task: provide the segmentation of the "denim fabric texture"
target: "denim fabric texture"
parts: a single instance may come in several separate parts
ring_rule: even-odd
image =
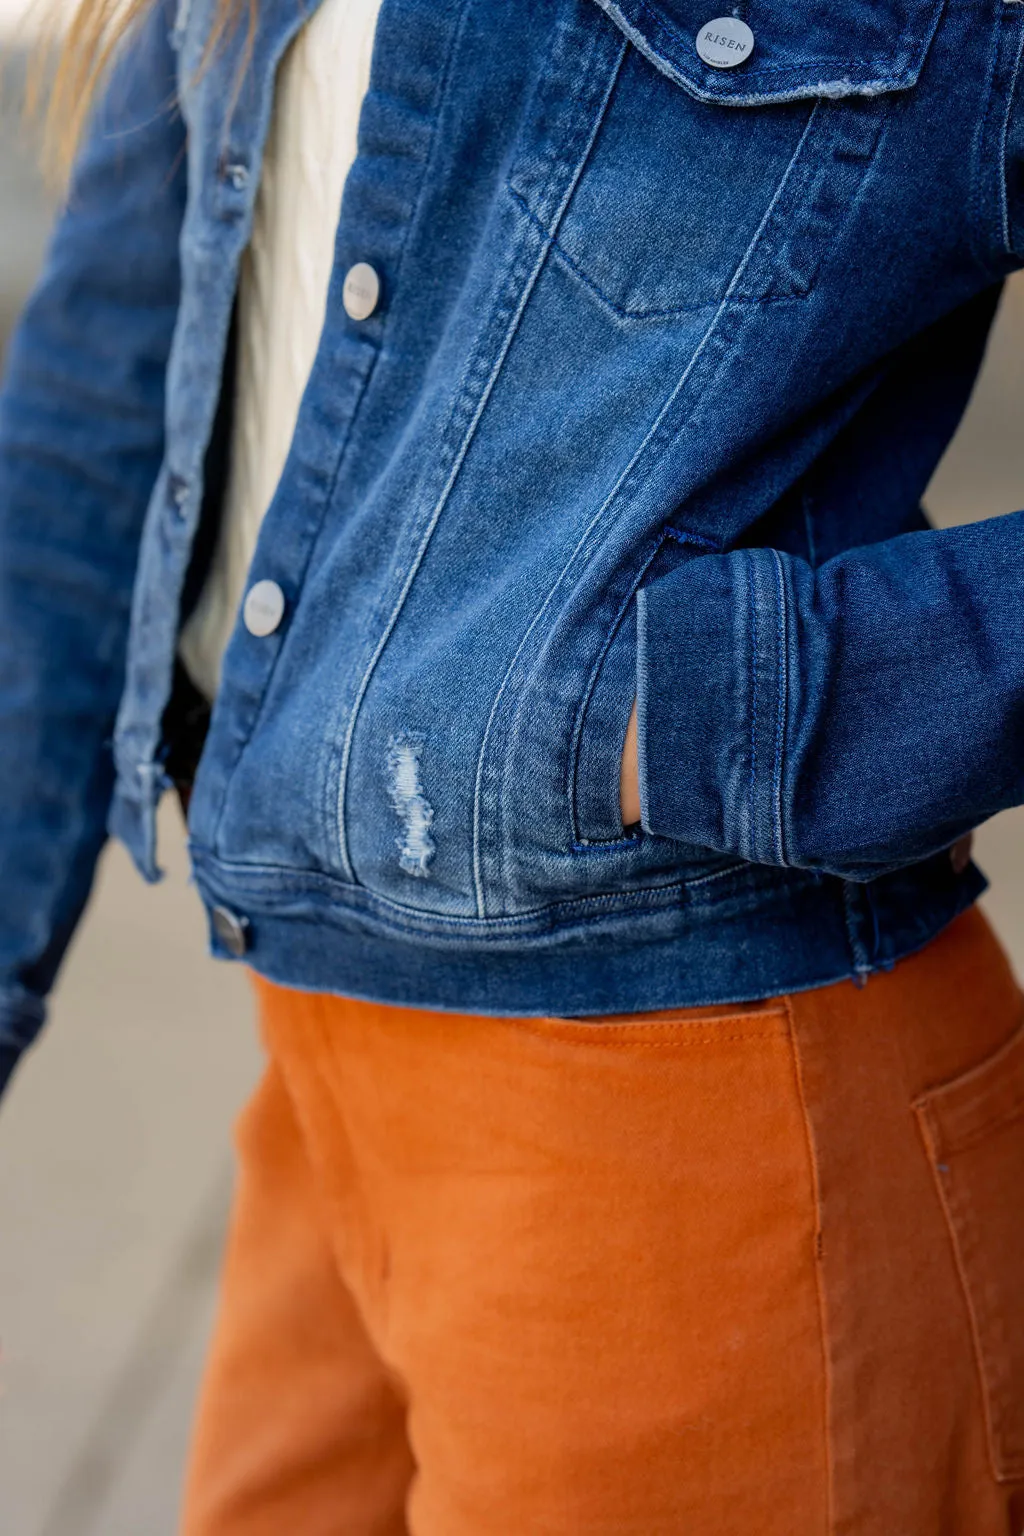
[[[700,0],[383,0],[355,163],[345,186],[325,325],[286,466],[263,526],[250,577],[281,585],[286,618],[270,636],[235,627],[188,813],[191,853],[201,899],[235,915],[252,965],[275,982],[411,1005],[503,1014],[603,1014],[768,996],[886,967],[939,932],[984,886],[976,868],[955,875],[945,849],[969,827],[1024,798],[1024,512],[944,533],[929,529],[919,499],[969,397],[1004,276],[1024,262],[1024,5],[987,0],[744,0],[754,52],[729,71],[702,63],[694,39],[715,8]],[[178,631],[218,512],[217,421],[224,413],[238,266],[249,232],[278,59],[316,0],[261,0],[251,47],[243,24],[201,69],[214,0],[156,7],[122,56],[95,116],[42,275],[13,341],[0,407],[0,1034],[7,1068],[34,1035],[108,827],[156,879],[155,808],[168,783],[165,721]],[[622,827],[618,765],[633,695],[639,699],[642,825]],[[344,312],[343,277],[360,260],[377,268],[382,301],[365,321]]]

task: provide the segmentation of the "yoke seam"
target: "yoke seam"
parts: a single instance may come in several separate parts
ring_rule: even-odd
[[[607,1048],[652,1051],[711,1046],[727,1043],[741,1043],[754,1040],[787,1040],[788,1032],[783,1029],[768,1031],[753,1031],[736,1034],[716,1034],[704,1037],[687,1038],[680,1031],[667,1039],[655,1040],[635,1037],[603,1039],[608,1032],[606,1025],[594,1024],[581,1030],[588,1044],[603,1045]],[[498,1020],[518,1032],[527,1033],[546,1040],[558,1039],[568,1044],[579,1038],[575,1031],[543,1029],[532,1020],[502,1020]],[[688,1026],[673,1026],[678,1032]]]

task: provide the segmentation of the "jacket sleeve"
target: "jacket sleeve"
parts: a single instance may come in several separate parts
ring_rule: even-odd
[[[755,861],[803,867],[862,881],[931,855],[989,816],[1024,801],[1024,511],[950,530],[916,532],[843,553],[817,568],[775,550],[745,548],[696,558],[651,582],[640,594],[638,621],[638,711],[642,825],[649,831]]]
[[[57,220],[40,280],[12,337],[0,403],[0,1089],[42,1022],[46,995],[87,898],[102,842],[113,777],[110,736],[123,682],[130,599],[143,519],[163,450],[164,379],[178,299],[178,243],[184,203],[184,131],[174,106],[175,82],[167,12],[161,0],[134,35],[109,78],[77,161],[64,210]]]

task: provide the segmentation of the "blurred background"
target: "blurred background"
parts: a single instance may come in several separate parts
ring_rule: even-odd
[[[155,888],[142,885],[119,848],[105,854],[95,895],[64,972],[48,1026],[48,1044],[26,1059],[0,1109],[0,1536],[173,1536],[191,1406],[210,1320],[231,1177],[230,1123],[260,1068],[242,971],[206,957],[203,911],[187,883],[182,821],[171,797],[162,814],[161,853],[168,878]],[[0,208],[0,351],[39,263],[53,210],[35,171],[35,150],[21,129],[17,96],[24,38],[16,0],[0,1]]]
[[[230,1125],[259,1069],[245,978],[237,969],[207,959],[202,911],[188,885],[180,815],[169,799],[163,810],[161,847],[168,878],[158,887],[143,887],[117,847],[104,856],[96,893],[66,965],[43,1043],[24,1063],[0,1112],[0,1532],[5,1536],[173,1536],[190,1412],[210,1321],[231,1178]],[[928,493],[929,511],[943,524],[994,515],[1024,507],[1024,278],[1010,283],[971,408]],[[0,53],[7,61],[0,98],[0,348],[37,269],[53,209],[34,169],[34,147],[19,123],[17,85],[25,39],[18,0],[0,0]],[[976,858],[993,883],[984,904],[1024,975],[1024,811],[989,822],[977,837]]]

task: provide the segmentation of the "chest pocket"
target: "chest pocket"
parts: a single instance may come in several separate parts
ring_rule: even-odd
[[[572,195],[554,228],[557,255],[602,302],[625,318],[646,319],[718,304],[805,297],[856,203],[886,122],[901,94],[916,86],[944,0],[750,0],[731,9],[753,31],[753,48],[735,68],[717,68],[701,59],[696,39],[731,7],[704,0],[584,0],[594,25],[617,28],[625,44],[617,52],[615,77]],[[530,186],[512,187],[529,206]]]

